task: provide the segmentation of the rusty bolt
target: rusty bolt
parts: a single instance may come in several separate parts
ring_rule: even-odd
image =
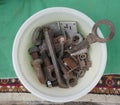
[[[41,67],[42,60],[40,59],[39,54],[38,55],[39,49],[37,47],[33,47],[28,50],[28,51],[31,55],[33,59],[32,64],[33,67],[39,80],[42,84],[45,84],[45,79],[42,68]]]

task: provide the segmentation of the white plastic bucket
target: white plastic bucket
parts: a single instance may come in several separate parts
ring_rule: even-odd
[[[37,77],[30,63],[32,59],[28,53],[28,47],[29,49],[32,45],[32,40],[31,42],[32,34],[32,33],[36,27],[53,22],[58,21],[77,21],[77,22],[79,26],[79,30],[84,36],[88,35],[89,32],[90,34],[93,24],[94,26],[94,22],[87,16],[79,11],[73,9],[61,7],[55,7],[51,8],[48,8],[38,12],[29,18],[21,27],[18,32],[14,41],[12,56],[14,68],[17,75],[20,80],[25,87],[33,94],[44,100],[55,102],[67,102],[75,100],[85,95],[93,89],[100,79],[105,69],[107,56],[106,45],[106,44],[95,43],[90,46],[90,58],[92,61],[92,66],[89,71],[87,71],[84,77],[80,79],[79,80],[78,85],[74,86],[76,87],[68,88],[66,89],[57,87],[51,88],[49,88],[43,85],[41,85],[37,78]],[[101,37],[103,37],[103,36],[99,29],[98,32]]]

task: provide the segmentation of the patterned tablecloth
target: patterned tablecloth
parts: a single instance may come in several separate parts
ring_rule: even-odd
[[[98,83],[93,89],[90,93],[95,94],[99,94],[114,95],[120,95],[120,75],[104,75]],[[0,79],[0,93],[9,93],[7,92],[14,93],[29,93],[29,91],[23,86],[19,80],[20,79],[14,78],[10,79]]]

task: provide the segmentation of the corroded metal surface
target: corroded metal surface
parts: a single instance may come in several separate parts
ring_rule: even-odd
[[[91,31],[92,32],[88,34],[87,38],[83,37],[83,35],[77,31],[77,22],[57,22],[45,25],[41,27],[38,27],[34,30],[32,40],[34,47],[30,48],[29,52],[33,59],[32,64],[38,78],[42,84],[46,84],[49,87],[60,86],[58,87],[64,88],[68,88],[77,85],[78,81],[78,79],[82,78],[92,65],[92,63],[89,56],[89,50],[90,44],[97,42],[104,43],[111,40],[113,38],[115,31],[113,24],[110,21],[106,20],[102,20],[94,24],[94,25]],[[102,38],[98,36],[97,30],[101,24],[107,24],[110,29],[110,33],[108,37],[106,38]]]

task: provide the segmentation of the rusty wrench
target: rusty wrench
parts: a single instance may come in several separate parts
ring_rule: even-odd
[[[114,25],[109,21],[107,20],[103,20],[99,21],[93,26],[91,34],[90,32],[86,39],[81,42],[78,46],[73,47],[69,50],[71,53],[75,52],[84,48],[86,48],[91,44],[97,42],[99,42],[104,43],[109,41],[114,37],[115,31]],[[102,38],[98,36],[97,30],[100,24],[101,25],[102,24],[104,24],[108,25],[108,26],[110,29],[110,33],[108,37],[106,38]]]

